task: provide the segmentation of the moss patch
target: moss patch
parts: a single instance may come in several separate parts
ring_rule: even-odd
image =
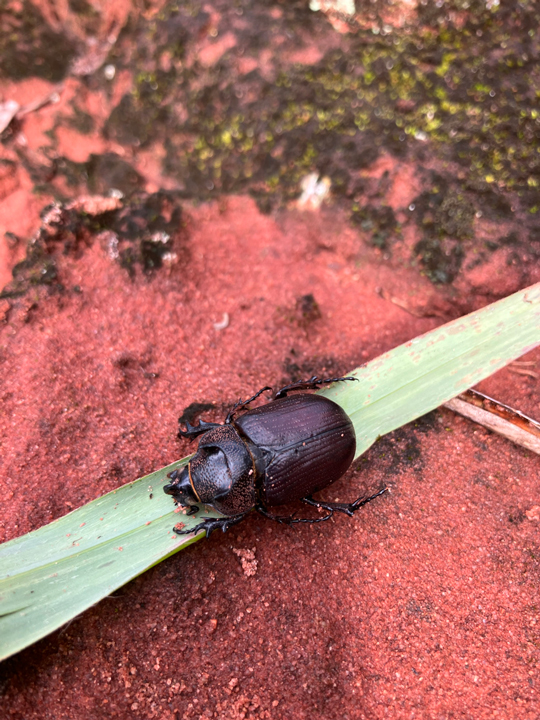
[[[266,8],[238,2],[235,10],[226,7],[215,34],[234,31],[238,43],[212,67],[182,64],[186,51],[195,47],[192,32],[210,22],[200,3],[168,4],[157,19],[137,28],[136,82],[132,93],[124,97],[109,119],[108,132],[120,142],[146,144],[156,140],[167,145],[164,171],[184,182],[186,194],[204,198],[223,192],[249,191],[268,208],[296,196],[300,177],[316,169],[332,178],[334,192],[350,197],[358,193],[356,171],[371,164],[381,151],[422,161],[428,150],[467,168],[467,176],[495,192],[514,190],[524,208],[532,211],[540,178],[540,155],[537,151],[540,128],[535,108],[540,86],[538,68],[537,28],[540,21],[536,7],[523,5],[487,9],[484,3],[466,10],[467,3],[455,3],[461,24],[453,23],[448,7],[423,13],[419,29],[385,34],[362,30],[343,40],[343,51],[329,51],[318,64],[307,66],[285,64],[277,54],[274,59],[275,81],[265,80],[258,70],[240,76],[236,67],[239,56],[257,58],[273,36],[292,31],[301,47],[300,31],[308,23],[315,38],[326,21],[295,6],[286,9],[280,18],[271,17]],[[450,235],[465,232],[472,213],[447,205],[442,230]],[[482,206],[487,196],[483,189],[474,200],[468,198],[465,204]],[[158,60],[166,54],[169,58],[166,72]],[[233,21],[236,12],[242,14],[242,27]]]
[[[339,38],[339,49],[328,49],[317,63],[305,65],[289,61],[290,54],[315,47],[336,48],[335,34],[322,14],[310,12],[304,2],[272,4],[217,0],[213,16],[200,0],[170,0],[156,15],[129,22],[106,60],[118,70],[129,69],[135,83],[112,111],[104,129],[106,136],[128,147],[165,146],[163,173],[175,179],[183,196],[203,200],[225,193],[250,192],[265,213],[299,195],[301,178],[314,171],[331,178],[334,198],[348,208],[354,221],[369,227],[371,242],[389,253],[399,228],[385,206],[384,197],[369,198],[361,171],[385,153],[414,164],[427,180],[410,219],[422,228],[423,239],[415,249],[427,273],[436,281],[450,281],[459,270],[461,256],[474,244],[473,217],[480,212],[490,219],[517,222],[534,238],[540,210],[540,112],[537,107],[540,95],[539,46],[540,9],[538,4],[465,0],[419,6],[419,23],[399,30],[384,25],[388,2],[376,2],[351,34]],[[4,41],[8,71],[20,56],[27,74],[37,74],[43,66],[57,78],[64,72],[74,48],[57,53],[64,40],[53,36],[31,8],[27,21],[12,11],[9,22],[17,29]],[[198,53],[201,47],[217,47],[226,34],[234,36],[234,43],[211,63]],[[24,54],[34,40],[38,59],[54,46],[58,68]],[[433,189],[427,167],[440,169]],[[88,82],[105,83],[99,72]],[[261,69],[262,51],[269,58]],[[80,12],[89,10],[85,1]]]

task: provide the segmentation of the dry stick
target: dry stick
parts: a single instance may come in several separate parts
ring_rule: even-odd
[[[540,423],[513,409],[475,390],[470,389],[459,396],[447,402],[443,406],[474,421],[479,424],[540,455]]]

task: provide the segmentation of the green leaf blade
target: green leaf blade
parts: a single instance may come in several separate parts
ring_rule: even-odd
[[[320,392],[342,405],[353,421],[357,437],[357,457],[367,450],[379,437],[425,414],[466,390],[540,344],[540,283],[418,337],[380,356],[352,373],[361,382],[352,384],[337,384]]]
[[[0,545],[0,660],[8,657],[58,628],[146,570],[204,536],[177,536],[172,529],[181,519],[188,527],[197,521],[176,513],[172,499],[161,491],[169,472],[186,463],[184,459],[105,495],[42,528]]]
[[[107,494],[42,528],[0,546],[0,659],[6,658],[53,631],[149,568],[202,537],[176,536],[171,529],[181,519],[188,529],[200,521],[200,515],[189,517],[175,513],[172,499],[161,491],[169,472],[187,462],[186,458]],[[426,413],[467,389],[540,343],[540,283],[512,296],[414,339],[382,355],[352,373],[361,382],[339,383],[320,392],[341,405],[353,420],[357,436],[357,456],[364,452],[377,438]]]

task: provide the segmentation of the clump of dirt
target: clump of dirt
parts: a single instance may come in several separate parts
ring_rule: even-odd
[[[0,76],[18,80],[34,77],[42,78],[54,82],[62,80],[68,72],[70,63],[75,56],[76,48],[74,41],[62,33],[51,28],[36,5],[28,0],[23,0],[19,3],[11,3],[4,0],[0,7]]]

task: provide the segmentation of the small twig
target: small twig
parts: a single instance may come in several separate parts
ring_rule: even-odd
[[[406,301],[391,295],[382,287],[377,287],[375,292],[383,299],[399,307],[415,317],[423,318],[430,317],[437,317],[444,318],[446,314],[442,311],[438,311],[434,308],[430,308],[427,304],[423,307],[417,308],[410,306]]]
[[[0,103],[0,134],[9,126],[13,119],[17,114],[19,112],[20,108],[19,104],[13,100],[7,100],[7,101]]]
[[[17,120],[32,112],[34,112],[50,104],[57,104],[60,100],[60,95],[63,90],[63,85],[59,85],[56,90],[25,105],[20,107],[20,108],[16,114]]]
[[[508,366],[508,370],[517,374],[525,375],[538,380],[539,374],[529,368],[536,366],[536,361],[529,361],[515,360]]]
[[[444,404],[443,406],[474,421],[492,431],[502,435],[513,442],[535,452],[540,455],[540,423],[513,409],[475,390],[471,389]]]
[[[508,365],[508,370],[513,373],[526,376],[531,377],[535,379],[538,379],[539,375],[535,372],[534,371],[523,368],[517,368],[509,366]]]
[[[381,287],[377,287],[376,290],[377,294],[383,299],[392,303],[409,313],[416,317],[423,317],[422,313],[410,307],[406,302],[395,297],[390,295],[385,289]]]
[[[29,113],[36,111],[49,104],[56,103],[60,100],[60,92],[62,92],[62,86],[58,86],[58,89],[46,95],[23,106],[13,100],[8,100],[4,102],[0,102],[0,133],[7,129],[14,119],[20,119]]]

